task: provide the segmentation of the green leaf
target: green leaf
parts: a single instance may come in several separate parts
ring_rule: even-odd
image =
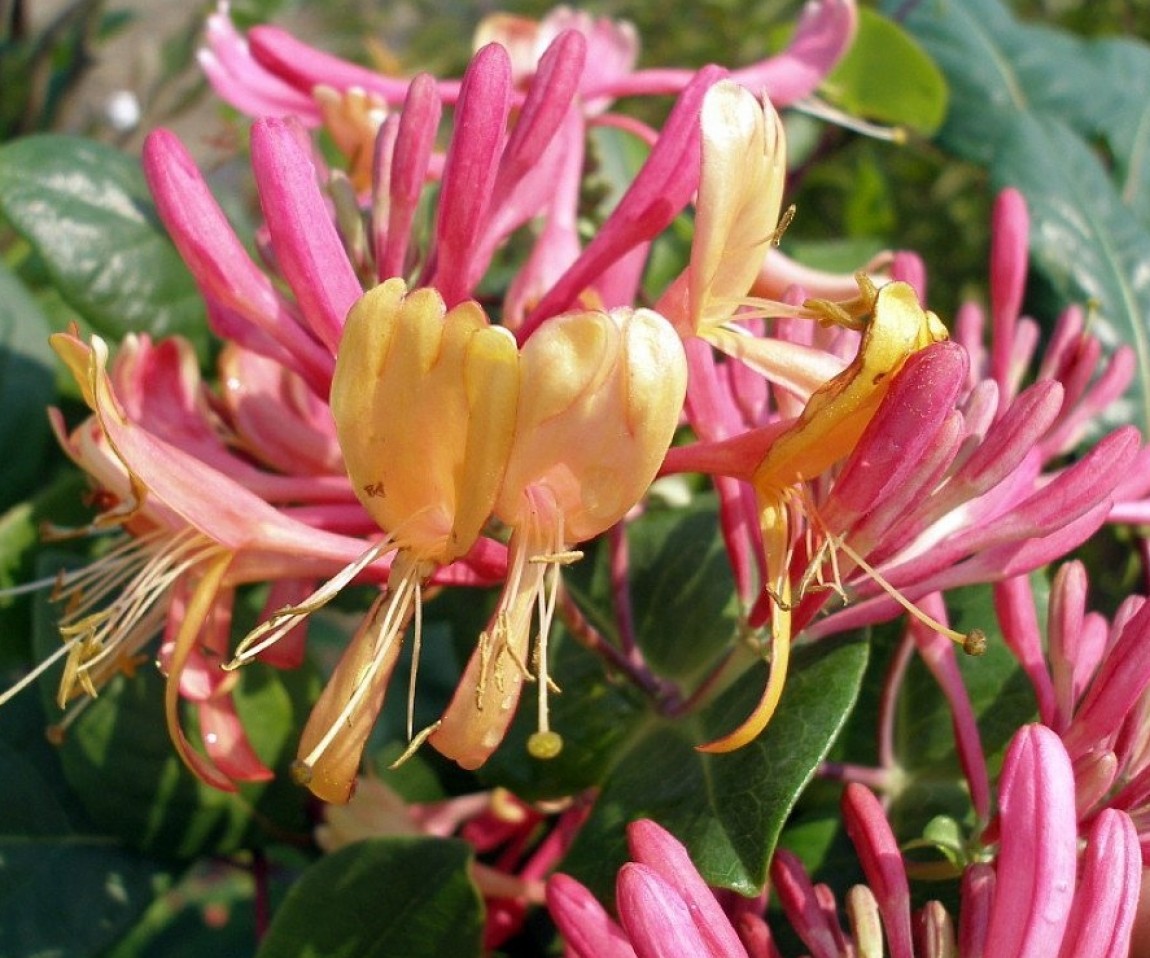
[[[1150,168],[1150,107],[1143,92],[1150,80],[1150,46],[1130,40],[1083,40],[1057,30],[1018,22],[999,0],[915,4],[905,24],[935,58],[951,86],[950,108],[938,142],[958,156],[988,167],[995,187],[1016,186],[1024,193],[1031,211],[1031,247],[1035,264],[1064,303],[1090,301],[1097,311],[1091,329],[1107,346],[1130,342],[1137,354],[1138,378],[1120,414],[1146,429],[1150,426],[1150,345],[1144,319],[1150,312]],[[1101,139],[1114,163],[1109,170],[1092,148]]]
[[[490,760],[477,771],[484,785],[505,787],[526,800],[561,799],[601,783],[622,749],[626,747],[637,725],[649,719],[648,707],[633,690],[605,678],[603,661],[556,629],[556,638],[562,638],[553,656],[551,672],[562,692],[551,697],[550,724],[563,738],[562,752],[551,760],[534,759],[527,751],[527,739],[537,728],[537,714],[533,703],[526,694],[506,739]]]
[[[627,527],[628,564],[635,637],[649,667],[662,677],[683,681],[698,677],[717,657],[725,652],[737,631],[738,603],[729,562],[719,527],[716,499],[706,494],[685,509],[652,509]],[[568,580],[581,602],[599,613],[595,624],[614,638],[616,630],[609,556],[603,543],[592,557],[574,566]]]
[[[0,512],[16,503],[43,478],[45,452],[51,433],[46,409],[55,397],[55,359],[47,340],[51,330],[39,306],[16,276],[0,261],[0,409],[5,410],[0,420],[0,448],[10,451],[0,463]]]
[[[592,813],[561,866],[603,897],[609,899],[617,870],[627,859],[624,830],[627,823],[646,816],[660,822],[685,843],[706,882],[754,895],[765,882],[767,865],[783,825],[815,769],[830,748],[856,699],[869,652],[865,640],[850,638],[844,641],[827,641],[796,649],[783,699],[771,723],[759,738],[736,752],[716,756],[699,752],[693,746],[732,729],[747,713],[762,692],[763,670],[753,668],[704,713],[684,720],[651,722],[641,730],[605,781]]]
[[[930,57],[915,40],[898,25],[870,8],[859,7],[859,30],[850,49],[824,82],[821,91],[826,97],[848,113],[891,125],[904,127],[926,136],[933,134],[942,123],[946,114],[947,96],[946,80]]]
[[[67,302],[99,332],[117,340],[129,331],[143,331],[158,336],[180,333],[202,340],[204,333],[204,310],[193,279],[157,219],[138,162],[108,146],[80,138],[46,134],[19,139],[0,149],[0,211],[47,265],[51,279]]]
[[[50,955],[68,958],[99,955],[133,925],[170,877],[166,867],[126,848],[113,836],[103,833],[88,822],[72,796],[64,789],[57,757],[42,735],[44,716],[34,696],[22,696],[0,709],[0,808],[5,809],[0,824],[0,956]]]
[[[462,841],[425,838],[385,838],[358,842],[322,859],[303,874],[278,911],[256,958],[438,958],[445,955],[461,958],[482,955],[482,904],[469,876],[472,849]]]
[[[1150,329],[1145,318],[1150,316],[1150,230],[1140,224],[1124,205],[1111,178],[1091,149],[1061,121],[1023,114],[1003,141],[991,177],[996,186],[1015,186],[1025,194],[1033,223],[1030,243],[1032,262],[1064,302],[1086,303],[1098,310],[1089,327],[1110,350],[1124,342],[1134,348],[1140,376],[1123,398],[1122,419],[1140,424],[1145,429],[1150,423]]]
[[[266,839],[268,830],[287,834],[304,830],[306,793],[292,784],[287,773],[303,718],[316,693],[314,673],[306,669],[286,673],[263,668],[241,670],[233,695],[239,717],[258,756],[278,774],[271,782],[243,783],[235,794],[219,791],[198,781],[179,759],[167,734],[163,706],[164,678],[146,665],[130,678],[118,676],[71,723],[59,751],[66,778],[88,815],[101,830],[120,837],[132,846],[161,857],[188,858],[203,854],[225,854]],[[34,608],[34,649],[43,657],[59,646],[54,610],[42,595]],[[52,671],[40,683],[47,712],[60,715],[54,701],[59,673]],[[186,733],[194,740],[196,734],[193,726]]]

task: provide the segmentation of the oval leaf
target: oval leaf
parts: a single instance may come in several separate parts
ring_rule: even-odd
[[[593,810],[562,866],[603,898],[611,898],[616,872],[626,859],[625,825],[636,818],[653,817],[685,843],[706,882],[753,896],[764,885],[768,863],[785,820],[842,727],[857,697],[868,656],[868,644],[857,636],[843,641],[827,641],[797,649],[779,710],[765,732],[748,746],[726,755],[698,753],[693,747],[736,725],[762,692],[762,670],[752,669],[702,716],[678,722],[649,724],[606,779]]]
[[[105,145],[80,138],[48,134],[22,138],[0,149],[0,211],[41,257],[61,295],[97,331],[117,340],[130,331],[144,331],[158,336],[179,333],[202,339],[205,313],[193,279],[157,219],[137,161]]]
[[[880,122],[908,128],[925,136],[933,134],[944,121],[947,103],[947,85],[943,74],[919,44],[897,24],[867,7],[860,7],[859,12],[859,28],[851,48],[824,82],[819,91],[846,112]]]

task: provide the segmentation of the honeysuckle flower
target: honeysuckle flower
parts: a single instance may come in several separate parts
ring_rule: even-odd
[[[54,336],[53,346],[72,372],[93,415],[67,436],[58,414],[53,418],[63,447],[95,483],[108,508],[94,523],[96,529],[123,530],[122,543],[85,568],[64,576],[58,589],[69,602],[61,621],[65,669],[60,688],[61,705],[81,690],[91,696],[117,671],[134,666],[143,647],[162,629],[166,634],[161,660],[168,677],[165,707],[169,729],[180,755],[199,777],[221,789],[233,789],[232,779],[263,778],[269,774],[246,745],[228,698],[232,683],[217,668],[225,653],[234,586],[249,582],[309,580],[331,574],[363,551],[364,542],[293,518],[286,510],[273,506],[249,486],[270,492],[282,478],[281,494],[297,495],[305,482],[291,477],[263,477],[204,433],[193,412],[180,401],[198,398],[179,377],[159,376],[181,360],[181,347],[156,349],[129,338],[115,384],[108,370],[108,346],[97,336],[89,346],[73,335]],[[183,734],[179,705],[183,693],[197,705],[206,755],[193,748]],[[162,378],[152,404],[144,404],[140,390]],[[386,568],[364,569],[364,576],[382,576]],[[312,504],[309,518],[322,514],[322,505]],[[147,405],[148,412],[137,419],[131,413]]]
[[[362,291],[320,193],[314,166],[292,123],[270,120],[257,122],[252,131],[254,169],[268,221],[268,233],[274,259],[287,286],[300,298],[298,303],[288,299],[273,280],[252,261],[181,142],[167,130],[155,130],[144,143],[143,166],[160,216],[193,275],[208,307],[209,322],[219,336],[262,355],[299,374],[318,396],[326,399],[343,317]]]
[[[366,136],[386,110],[401,106],[408,112],[416,83],[423,85],[419,99],[455,104],[457,135],[448,151],[436,241],[426,260],[436,273],[424,272],[418,282],[439,288],[449,306],[470,295],[495,249],[513,229],[541,215],[538,239],[523,276],[509,288],[504,321],[513,327],[524,321],[523,340],[545,317],[582,305],[627,305],[634,299],[646,243],[665,228],[697,187],[696,118],[700,97],[720,74],[714,67],[697,74],[686,70],[632,71],[636,46],[631,28],[559,9],[537,25],[498,15],[481,26],[477,54],[462,83],[388,78],[309,49],[276,27],[256,27],[245,41],[229,23],[225,4],[210,19],[204,69],[222,97],[242,109],[280,114],[284,83],[302,96],[315,96],[321,108],[301,111],[306,122],[324,121],[354,155],[354,181],[362,183]],[[767,90],[779,107],[809,94],[848,48],[854,35],[856,12],[852,0],[819,0],[805,7],[793,43],[783,54],[736,73],[736,78],[757,93]],[[642,173],[588,248],[580,255],[576,216],[586,125],[608,122],[632,131],[657,147]],[[630,119],[602,114],[614,95],[677,94],[681,99],[661,137]],[[376,169],[396,169],[405,135],[393,115],[382,125],[376,148]],[[396,256],[381,257],[376,249],[377,279],[406,274]],[[376,177],[374,209],[396,208],[395,197],[382,199],[389,185]],[[519,117],[509,137],[502,130],[511,108]],[[389,229],[392,248],[406,244]],[[266,86],[267,108],[257,106]],[[248,84],[239,96],[231,94],[236,85]],[[421,169],[435,175],[425,157]]]
[[[820,577],[825,550],[839,551],[836,584],[849,590],[857,601],[824,619],[815,618],[832,593],[801,588],[791,610],[775,616],[781,583],[772,583],[769,562],[759,573],[768,587],[749,616],[751,623],[790,618],[792,631],[812,638],[898,614],[900,598],[922,602],[935,589],[999,579],[1036,568],[1085,540],[1105,519],[1141,447],[1135,429],[1116,429],[1070,467],[1046,471],[1077,437],[1085,420],[1117,393],[1129,376],[1130,355],[1118,353],[1094,386],[1087,387],[1096,365],[1096,347],[1073,353],[1075,313],[1068,313],[1038,383],[1019,392],[1020,371],[999,357],[1007,392],[971,372],[962,347],[936,345],[910,357],[868,426],[843,461],[818,484],[807,483],[805,495],[815,518],[813,552],[792,536],[790,582],[808,585]],[[686,408],[697,433],[708,441],[670,453],[667,469],[692,468],[748,480],[755,450],[767,448],[785,426],[761,401],[755,412],[731,392],[744,386],[746,377],[729,374],[730,367],[689,346],[693,374]],[[1025,244],[1018,203],[1009,197],[998,204],[997,221],[1012,220],[997,255],[1014,266],[997,270],[992,296],[1002,335],[1015,345],[993,347],[996,356],[1028,357],[1034,324],[1016,317]],[[743,529],[752,521],[745,492],[735,485],[724,492],[724,526],[743,582],[751,580]],[[973,348],[978,311],[967,307],[960,318],[959,336]],[[847,337],[858,335],[846,329],[828,347],[833,364]],[[803,327],[792,319],[778,324],[777,333],[794,336]],[[778,399],[780,411],[789,403],[793,381]]]
[[[1019,387],[1039,340],[1035,322],[1017,315],[1025,280],[1027,229],[1025,207],[1018,193],[1006,190],[996,203],[990,312],[996,321],[989,351],[982,346],[983,311],[970,304],[961,308],[954,337],[971,359],[958,390],[959,418],[931,415],[932,426],[914,423],[910,405],[898,416],[885,417],[844,468],[841,482],[819,507],[825,521],[840,529],[855,528],[844,536],[893,585],[915,602],[932,591],[1023,574],[1065,554],[1092,534],[1113,511],[1120,496],[1135,494],[1134,463],[1145,455],[1136,429],[1122,426],[1103,437],[1069,466],[1060,465],[1081,439],[1085,426],[1121,393],[1132,374],[1132,352],[1121,346],[1099,370],[1100,345],[1083,333],[1081,312],[1071,308],[1061,316],[1033,386]],[[855,592],[874,597],[810,625],[807,633],[814,636],[880,619],[898,607],[873,581],[856,578]],[[796,613],[797,620],[810,623],[818,598],[813,596]],[[917,472],[919,483],[906,481]]]
[[[864,326],[854,361],[813,392],[795,419],[773,423],[757,433],[676,450],[667,462],[674,468],[700,468],[749,481],[754,489],[765,562],[765,587],[771,615],[770,674],[761,702],[734,732],[701,747],[715,752],[739,747],[754,738],[766,726],[781,696],[792,639],[792,595],[803,574],[793,578],[790,565],[803,528],[792,518],[803,515],[802,485],[813,482],[855,451],[905,363],[917,353],[946,338],[945,328],[934,314],[920,308],[912,289],[904,283],[891,283],[872,294],[871,316]],[[714,266],[706,275],[722,276]],[[740,286],[750,278],[743,276],[734,281]],[[814,526],[815,533],[822,535],[824,527]],[[718,281],[707,285],[718,289]]]
[[[528,746],[542,758],[557,751],[562,740],[549,729],[546,706],[548,690],[546,636],[553,613],[560,566],[573,558],[572,547],[598,535],[619,521],[645,493],[663,459],[679,419],[686,383],[686,364],[679,338],[664,318],[649,310],[618,309],[564,314],[548,321],[523,345],[520,358],[521,383],[512,445],[493,514],[512,530],[507,581],[494,616],[482,636],[453,698],[429,741],[436,749],[470,769],[479,766],[500,743],[513,715],[528,668],[532,621],[538,611],[540,636],[533,660],[539,695],[539,729]]]
[[[617,901],[620,923],[616,923],[583,885],[564,874],[554,875],[547,883],[548,908],[574,958],[731,958],[749,955],[715,896],[698,873],[681,843],[652,820],[639,820],[628,825],[627,835],[632,861],[622,867],[617,878]]]
[[[1090,828],[1079,864],[1070,763],[1058,737],[1042,726],[1026,726],[1016,734],[1008,749],[999,786],[999,843],[992,862],[974,862],[965,868],[957,929],[937,904],[919,915],[924,930],[915,934],[911,918],[909,890],[899,848],[878,800],[863,785],[848,785],[843,801],[844,818],[872,894],[864,909],[880,920],[892,958],[999,955],[1090,955],[1119,956],[1127,954],[1140,881],[1140,867],[1135,833],[1128,815],[1113,811]],[[848,955],[852,938],[863,954],[855,913],[851,915],[856,934],[848,936],[816,901],[816,893],[795,857],[780,851],[772,867],[772,878],[787,917],[814,956]]]
[[[296,776],[326,801],[348,801],[358,772],[362,750],[381,706],[411,615],[418,615],[421,587],[435,572],[471,551],[496,502],[512,440],[520,374],[516,343],[506,329],[490,326],[480,307],[470,301],[447,311],[437,291],[426,288],[408,294],[403,280],[392,279],[366,294],[348,316],[332,386],[331,406],[347,470],[361,504],[387,534],[305,602],[280,611],[243,641],[235,661],[242,662],[273,642],[326,601],[382,554],[395,551],[386,595],[379,598],[350,643],[312,712],[301,737]]]
[[[309,101],[320,85],[343,92],[354,87],[394,105],[405,97],[408,79],[386,76],[311,48],[277,27],[257,26],[242,37],[231,22],[227,3],[221,3],[209,19],[200,61],[218,97],[252,116],[283,114],[286,106],[316,125],[320,120],[319,109]],[[623,96],[680,94],[691,81],[694,72],[686,69],[632,70],[638,54],[638,40],[630,24],[591,17],[560,6],[536,24],[523,18],[495,15],[481,22],[476,38],[476,48],[490,42],[499,42],[513,54],[517,84],[532,76],[539,57],[555,37],[567,30],[582,34],[594,54],[579,90],[586,112],[597,115],[612,100]],[[805,7],[788,48],[776,56],[734,72],[737,81],[756,92],[766,91],[778,105],[790,104],[812,93],[851,45],[857,25],[857,10],[852,0],[816,0]],[[459,84],[442,80],[440,90],[445,99],[453,102]]]
[[[1091,827],[1079,857],[1069,759],[1056,735],[1042,726],[1026,726],[1016,734],[1007,751],[999,787],[1001,841],[965,868],[957,926],[936,901],[912,916],[910,888],[901,850],[877,798],[861,784],[848,785],[842,799],[843,818],[867,882],[846,895],[847,929],[839,922],[832,890],[811,882],[798,858],[778,849],[771,867],[771,883],[786,918],[814,958],[888,954],[893,958],[974,958],[991,955],[1124,957],[1129,945],[1141,874],[1136,836],[1128,815],[1111,809]],[[618,873],[616,894],[619,922],[613,920],[585,887],[565,875],[554,875],[547,884],[547,904],[572,956],[618,958],[767,958],[779,955],[764,917],[747,899],[724,908],[692,864],[682,844],[652,821],[637,821],[627,828],[632,860]]]

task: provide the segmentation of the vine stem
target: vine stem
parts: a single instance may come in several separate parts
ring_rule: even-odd
[[[609,666],[626,676],[629,681],[652,698],[666,711],[674,710],[679,704],[680,697],[677,689],[656,677],[642,660],[637,648],[633,648],[631,655],[626,654],[607,640],[601,632],[590,623],[567,590],[560,585],[558,600],[558,612],[567,629],[580,644],[607,662]]]

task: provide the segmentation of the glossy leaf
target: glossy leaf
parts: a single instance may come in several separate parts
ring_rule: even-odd
[[[860,7],[858,33],[850,49],[824,82],[820,91],[839,107],[849,113],[879,122],[907,128],[927,137],[937,130],[946,115],[947,85],[942,73],[918,43],[897,24],[867,7]]]
[[[1064,302],[1086,303],[1096,313],[1090,328],[1110,349],[1124,342],[1135,348],[1139,372],[1134,388],[1123,397],[1125,419],[1146,428],[1150,423],[1150,328],[1146,320],[1150,310],[1150,229],[1138,221],[1124,204],[1114,182],[1094,152],[1064,124],[1055,119],[1025,115],[1003,140],[991,175],[996,186],[1017,186],[1026,197],[1033,223],[1031,242],[1032,263]]]
[[[0,261],[0,408],[4,411],[0,419],[0,448],[19,451],[19,455],[5,455],[0,463],[0,512],[18,502],[43,476],[45,454],[51,434],[46,409],[55,397],[55,359],[47,341],[52,330],[35,300],[12,272]]]
[[[80,138],[46,134],[23,138],[0,148],[0,213],[32,245],[62,296],[96,331],[117,340],[130,331],[145,331],[158,336],[181,332],[195,337],[203,333],[204,311],[194,281],[157,219],[137,161],[103,144]]]
[[[257,958],[438,958],[445,955],[461,958],[482,955],[482,904],[469,876],[471,849],[462,841],[425,838],[387,838],[361,841],[326,857],[307,870],[289,892],[257,954]]]
[[[1144,160],[1150,147],[1150,108],[1143,92],[1150,80],[1150,46],[1131,40],[1084,40],[1048,27],[1021,23],[1000,0],[966,0],[962,3],[915,3],[904,23],[942,67],[951,89],[951,105],[938,142],[958,156],[988,167],[995,187],[1016,186],[1025,194],[1032,216],[1031,244],[1035,265],[1063,302],[1089,302],[1096,312],[1091,329],[1108,345],[1131,342],[1138,354],[1138,381],[1129,394],[1125,418],[1147,428],[1150,424],[1150,343],[1144,319],[1150,312],[1150,188],[1150,165]],[[1109,169],[1093,149],[1102,140],[1113,162]]]
[[[753,668],[705,712],[686,720],[653,722],[645,727],[605,780],[591,815],[562,866],[604,898],[611,895],[615,873],[626,859],[624,828],[629,821],[649,816],[665,826],[686,844],[706,881],[751,895],[758,892],[765,880],[767,864],[783,825],[822,757],[826,755],[854,703],[866,665],[868,646],[862,639],[831,640],[798,649],[778,712],[764,733],[748,746],[727,755],[698,753],[693,746],[733,726],[762,692],[763,671]]]

